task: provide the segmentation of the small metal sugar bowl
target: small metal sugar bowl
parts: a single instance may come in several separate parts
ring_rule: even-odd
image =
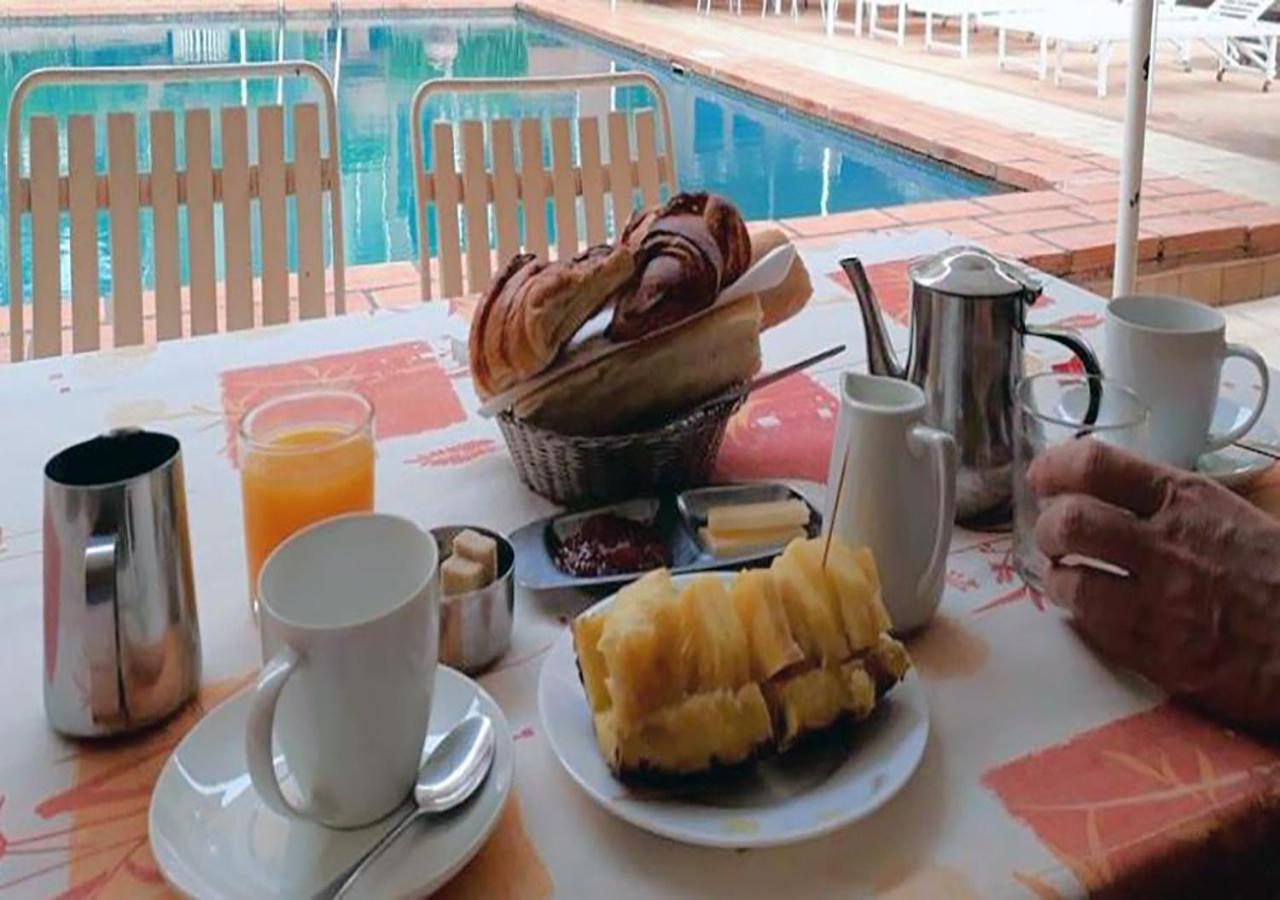
[[[505,654],[510,646],[514,614],[514,548],[504,535],[492,530],[473,525],[469,526],[444,526],[431,529],[442,563],[452,554],[454,539],[464,531],[469,530],[493,539],[498,547],[495,580],[482,588],[441,598],[439,657],[441,663],[468,674],[474,674],[489,668]]]

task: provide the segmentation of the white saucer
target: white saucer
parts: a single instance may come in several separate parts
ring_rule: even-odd
[[[149,812],[149,834],[153,855],[170,886],[187,895],[205,898],[234,897],[312,897],[324,891],[397,821],[397,815],[358,830],[334,830],[281,817],[263,806],[252,788],[244,759],[243,734],[251,693],[242,691],[210,712],[187,734],[167,762],[155,786]],[[480,711],[492,718],[498,743],[493,767],[481,789],[459,811],[421,823],[398,841],[358,883],[353,896],[399,897],[424,896],[445,883],[475,855],[495,826],[512,785],[514,754],[511,731],[500,708],[482,688],[454,670],[438,666],[427,746],[431,748],[461,717]]]
[[[1276,462],[1267,456],[1233,445],[1218,450],[1202,454],[1196,462],[1196,471],[1231,489],[1241,486],[1271,467]],[[1212,431],[1219,434],[1228,432],[1248,418],[1250,410],[1231,397],[1224,395],[1218,398],[1211,425]],[[1057,414],[1073,421],[1081,419],[1087,404],[1087,390],[1082,387],[1064,392]],[[1280,446],[1280,433],[1266,421],[1263,417],[1244,438],[1275,446]]]
[[[1250,451],[1238,446],[1228,446],[1223,449],[1203,454],[1197,461],[1196,470],[1229,488],[1235,488],[1246,483],[1259,474],[1267,470],[1276,462],[1267,456]],[[1221,396],[1216,406],[1211,428],[1218,433],[1224,433],[1247,419],[1250,410],[1230,397]],[[1265,412],[1263,417],[1246,436],[1244,440],[1253,440],[1274,446],[1280,445],[1275,428],[1268,423]]]
[[[567,628],[551,649],[541,669],[538,696],[542,725],[551,747],[573,780],[604,809],[641,829],[682,842],[704,846],[738,848],[778,846],[815,838],[871,815],[907,783],[923,757],[929,733],[929,715],[924,693],[914,669],[887,697],[884,708],[857,729],[852,749],[834,740],[758,765],[754,773],[731,785],[700,788],[687,793],[632,791],[612,776],[598,750],[585,695],[578,676],[570,632]],[[612,596],[598,603],[597,609],[613,602]],[[690,578],[675,578],[677,585]]]

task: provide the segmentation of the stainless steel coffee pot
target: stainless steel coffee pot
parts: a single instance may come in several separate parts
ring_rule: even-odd
[[[44,699],[47,718],[55,730],[72,736],[103,736],[136,730],[170,715],[196,693],[200,673],[200,648],[179,441],[169,435],[122,429],[62,450],[46,463],[44,491]]]
[[[879,308],[861,262],[853,257],[840,262],[857,296],[865,328],[869,371],[874,374],[907,379],[922,388],[926,397],[925,423],[953,434],[958,450],[956,513],[958,523],[979,528],[1000,528],[1011,520],[1016,385],[1023,375],[1023,342],[1026,335],[1050,339],[1065,345],[1079,358],[1087,374],[1100,374],[1099,362],[1085,341],[1069,332],[1028,326],[1024,311],[1040,296],[1043,286],[1024,269],[974,246],[959,246],[913,261],[908,268],[912,316],[909,348],[905,365],[899,363],[887,336]]]

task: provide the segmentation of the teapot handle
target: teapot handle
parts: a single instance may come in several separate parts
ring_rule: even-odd
[[[922,448],[932,459],[939,492],[938,520],[929,562],[917,585],[917,595],[935,605],[936,589],[944,575],[947,558],[949,553],[955,515],[955,490],[957,459],[957,450],[955,439],[949,433],[922,425],[915,425],[911,430],[911,441],[915,448]]]
[[[1051,328],[1035,328],[1025,325],[1022,327],[1023,335],[1047,339],[1064,345],[1079,359],[1086,375],[1090,376],[1089,387],[1089,404],[1083,422],[1086,426],[1095,423],[1100,410],[1102,386],[1099,380],[1103,373],[1099,362],[1093,350],[1083,338],[1069,331]]]

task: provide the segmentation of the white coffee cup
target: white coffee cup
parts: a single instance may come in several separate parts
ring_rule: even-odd
[[[1130,295],[1111,300],[1106,317],[1104,362],[1108,377],[1130,387],[1150,409],[1147,455],[1157,461],[1191,470],[1203,453],[1223,448],[1246,434],[1260,417],[1269,389],[1269,373],[1264,359],[1250,347],[1225,341],[1225,318],[1216,310],[1189,300],[1170,297]],[[1220,392],[1223,361],[1230,357],[1244,358],[1258,370],[1262,385],[1254,407],[1246,419],[1226,433],[1211,433],[1210,427]]]
[[[413,786],[427,732],[438,647],[439,584],[437,547],[434,539],[410,520],[390,515],[361,513],[332,518],[301,530],[279,546],[267,559],[259,576],[260,624],[264,660],[246,729],[245,746],[252,783],[266,805],[280,814],[344,828],[364,826],[383,817],[405,800]],[[275,763],[274,741],[301,801],[287,799]]]

